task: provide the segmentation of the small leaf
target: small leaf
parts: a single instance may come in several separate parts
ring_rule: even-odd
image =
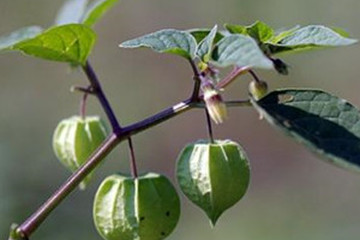
[[[203,29],[191,29],[187,31],[195,38],[197,43],[199,44],[202,40],[208,36],[211,31],[211,29],[206,29],[207,28]],[[224,36],[222,33],[218,32],[217,32],[215,36],[214,41],[215,44],[221,40]]]
[[[360,111],[355,107],[346,101],[323,91],[319,90],[289,89],[274,91],[263,98],[259,101],[252,100],[254,106],[268,122],[282,129],[285,133],[304,145],[312,151],[318,154],[331,163],[347,169],[352,169],[360,172]]]
[[[119,47],[128,48],[132,48],[147,47],[152,49],[157,52],[164,53],[170,53],[182,56],[189,59],[194,59],[197,48],[196,40],[191,34],[185,31],[181,31],[173,29],[165,29],[136,38],[122,43]]]
[[[238,34],[233,34],[223,38],[222,40],[218,42],[212,54],[213,62],[216,65],[223,67],[230,66],[230,65],[245,66],[257,68],[271,69],[273,66],[272,61],[267,58],[260,49],[254,39],[250,37]]]
[[[256,21],[255,23],[249,26],[238,25],[226,24],[224,25],[227,30],[231,33],[233,34],[237,34],[248,35],[253,38],[259,43],[262,43],[267,41],[273,37],[274,35],[274,30],[270,27],[264,23],[260,21]]]
[[[274,37],[269,40],[269,42],[273,43],[277,43],[279,42],[286,37],[290,35],[295,31],[299,29],[301,27],[298,25],[294,27],[286,30],[279,30],[276,32]]]
[[[343,37],[348,38],[350,37],[350,34],[345,30],[341,28],[337,27],[331,27],[332,30],[337,33]]]
[[[74,64],[85,64],[86,60],[92,49],[95,42],[96,36],[94,32],[89,28],[81,24],[71,24],[67,25],[63,25],[52,28],[33,38],[19,42],[10,47],[11,50],[19,50],[29,55],[49,60],[73,63]]]
[[[208,35],[200,42],[198,46],[197,55],[202,61],[206,63],[207,62],[210,60],[210,56],[215,38],[217,31],[217,25],[215,25]]]
[[[260,21],[256,21],[255,23],[247,27],[247,32],[249,36],[255,39],[260,43],[263,43],[267,41],[273,37],[274,35],[274,30],[270,27],[264,23]]]
[[[10,50],[11,47],[16,44],[27,39],[33,38],[34,37],[42,32],[43,30],[41,27],[37,26],[29,26],[31,27],[26,27],[18,30],[12,33],[7,36],[0,37],[0,52],[6,50]]]
[[[280,41],[280,44],[284,46],[312,45],[321,46],[338,46],[349,45],[358,41],[356,40],[343,37],[329,28],[322,26],[315,25],[311,25],[300,29],[294,32]]]
[[[88,0],[67,0],[59,11],[55,21],[55,25],[63,25],[73,23],[80,23],[85,10],[88,3]]]
[[[82,21],[82,23],[90,27],[94,25],[104,14],[116,4],[119,0],[98,0],[94,2],[93,2],[87,9]]]
[[[338,33],[340,31],[335,31],[329,28],[323,26],[317,25],[310,25],[299,29],[293,32],[280,40],[275,44],[270,44],[270,50],[272,54],[289,51],[296,51],[322,47],[329,47],[344,46],[354,44],[358,40],[344,37]]]
[[[248,35],[246,26],[230,24],[225,24],[224,26],[226,30],[227,30],[232,34],[239,34]]]

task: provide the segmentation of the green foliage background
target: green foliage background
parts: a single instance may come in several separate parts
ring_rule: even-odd
[[[360,216],[360,177],[319,160],[305,149],[269,126],[265,121],[258,121],[258,114],[252,109],[241,108],[229,110],[230,118],[225,124],[215,128],[217,138],[230,138],[241,143],[247,151],[252,167],[252,179],[249,191],[243,200],[220,218],[215,229],[211,229],[204,214],[183,198],[183,210],[179,225],[169,239],[203,239],[316,240],[358,240]],[[125,40],[164,28],[187,29],[201,27],[211,27],[216,23],[250,24],[259,19],[276,28],[315,23],[345,28],[357,39],[360,35],[358,10],[360,2],[356,0],[337,1],[333,0],[302,1],[290,0],[243,0],[209,1],[195,0],[172,1],[164,0],[145,0],[133,1],[123,0],[95,28],[99,35],[95,50],[90,58],[122,124],[128,124],[143,118],[181,100],[190,94],[191,84],[191,70],[185,61],[170,55],[161,55],[145,50],[126,50],[118,48],[118,44]],[[23,221],[70,175],[57,161],[52,151],[51,140],[54,129],[60,120],[77,113],[80,96],[69,92],[70,84],[86,84],[85,76],[80,72],[72,71],[64,64],[25,57],[17,53],[0,54],[0,238],[6,239],[10,223]],[[358,90],[360,86],[358,61],[360,54],[360,45],[350,47],[305,53],[284,58],[291,67],[289,76],[285,77],[272,72],[259,72],[269,83],[271,88],[285,86],[318,87],[347,99],[355,105],[360,106]],[[155,171],[173,176],[176,157],[185,143],[206,137],[203,111],[193,110],[133,138],[140,167],[144,171]],[[128,171],[127,150],[124,144],[113,152],[99,170],[93,185],[85,192],[76,191],[56,210],[34,235],[33,239],[100,239],[93,226],[91,214],[93,197],[98,185],[104,177],[113,173],[114,169],[124,172]],[[2,35],[24,26],[38,24],[44,26],[51,24],[63,0],[29,0],[0,1],[0,31]],[[243,77],[227,90],[225,99],[246,97],[247,77]],[[102,112],[94,98],[89,103],[89,113]]]

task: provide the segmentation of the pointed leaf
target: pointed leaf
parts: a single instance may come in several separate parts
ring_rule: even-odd
[[[80,23],[85,10],[88,3],[88,0],[67,0],[59,11],[55,21],[55,25],[63,25],[73,23]]]
[[[312,151],[318,154],[331,163],[347,169],[352,169],[360,172],[360,111],[355,107],[346,101],[321,90],[289,89],[274,91],[257,102],[253,100],[253,104],[258,111],[263,115],[268,122],[282,129],[285,133],[304,145]]]
[[[270,27],[264,23],[260,21],[256,21],[256,22],[248,27],[247,26],[247,31],[248,35],[255,39],[260,43],[266,42],[274,36],[274,30]]]
[[[232,34],[239,34],[248,35],[246,26],[240,25],[229,24],[225,24],[224,26],[226,30],[230,32]]]
[[[194,59],[197,48],[196,40],[189,32],[172,29],[165,29],[136,38],[122,43],[119,47],[128,48],[132,48],[147,47],[152,49],[157,52],[164,53],[170,53],[182,56],[189,59]]]
[[[270,44],[271,53],[274,54],[287,51],[293,51],[306,50],[314,48],[325,47],[329,47],[344,46],[353,44],[358,41],[355,39],[347,38],[339,34],[339,30],[335,31],[329,28],[319,25],[310,25],[299,29],[293,32],[282,39],[275,44]]]
[[[90,27],[91,26],[92,26],[109,10],[120,0],[98,0],[94,2],[87,8],[87,9],[82,21],[82,23]]]
[[[269,43],[270,42],[273,43],[277,43],[279,42],[286,37],[292,34],[294,34],[292,33],[300,28],[300,26],[298,25],[294,27],[286,30],[278,30],[274,37],[270,39]]]
[[[89,28],[81,24],[71,24],[67,25],[64,25],[52,28],[33,38],[19,42],[10,47],[13,50],[19,50],[26,54],[44,59],[71,63],[76,64],[85,64],[86,60],[92,49],[95,42],[96,36],[94,32]]]
[[[34,37],[42,32],[43,30],[41,27],[37,26],[29,26],[31,27],[26,27],[18,30],[12,33],[7,36],[0,37],[0,52],[6,50],[10,50],[11,47],[16,44],[27,39],[33,38]]]
[[[254,39],[250,37],[238,34],[233,34],[223,38],[222,40],[218,42],[212,54],[213,62],[216,65],[223,67],[230,66],[230,65],[245,66],[257,68],[271,69],[273,66],[272,61],[267,58],[260,49]]]
[[[215,25],[208,35],[199,43],[197,52],[197,56],[205,63],[209,61],[211,52],[213,47],[213,46],[217,31],[217,25]]]
[[[202,40],[208,36],[211,31],[211,29],[207,29],[206,28],[202,29],[191,29],[187,31],[195,38],[197,43],[199,44]],[[216,43],[220,41],[224,36],[222,33],[218,32],[217,32],[215,36],[214,43]]]
[[[274,35],[274,30],[270,27],[264,23],[260,21],[256,21],[255,23],[249,26],[226,24],[224,25],[225,27],[230,33],[235,34],[239,34],[248,35],[253,38],[259,43],[262,43],[267,41],[273,37]]]

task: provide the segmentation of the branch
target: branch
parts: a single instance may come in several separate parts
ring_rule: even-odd
[[[18,230],[21,234],[27,238],[34,232],[53,210],[64,200],[90,172],[104,159],[119,142],[119,140],[115,134],[111,134],[95,152],[91,155],[89,159],[81,168],[69,177],[66,181],[45,203],[32,215],[22,224],[19,226]]]
[[[86,163],[70,176],[60,188],[33,214],[15,230],[25,239],[28,239],[30,236],[62,201],[67,197],[88,174],[121,142],[138,133],[176,116],[192,108],[200,106],[198,101],[203,96],[199,96],[194,99],[193,96],[186,100],[164,110],[150,117],[138,122],[125,127],[121,128],[111,108],[95,74],[88,61],[83,69],[88,77],[92,87],[109,119],[113,128],[113,132],[89,158]],[[238,76],[243,73],[247,72],[248,68],[236,68],[226,77],[217,84],[217,88],[223,88],[231,82]],[[229,103],[230,105],[249,106],[249,101],[238,101],[236,102]],[[203,77],[199,73],[199,78]]]

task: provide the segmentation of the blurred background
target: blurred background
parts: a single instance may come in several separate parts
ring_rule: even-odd
[[[182,215],[178,226],[168,240],[188,239],[293,240],[354,240],[360,237],[360,175],[337,168],[321,160],[265,122],[259,120],[258,114],[251,108],[231,108],[229,112],[230,118],[224,125],[214,127],[216,138],[230,138],[239,142],[246,150],[251,162],[252,171],[251,186],[243,200],[222,215],[215,228],[211,228],[205,214],[182,197]],[[118,48],[118,44],[125,40],[163,28],[189,29],[227,23],[250,24],[257,20],[262,20],[275,28],[290,27],[295,25],[318,24],[341,27],[347,30],[356,38],[360,38],[359,16],[360,0],[302,0],[226,0],[222,1],[208,0],[140,0],[136,1],[122,0],[96,27],[99,39],[90,59],[123,126],[140,120],[184,99],[190,94],[192,85],[192,73],[186,61],[175,56],[156,54],[149,50],[124,50]],[[0,54],[0,239],[6,239],[11,222],[21,223],[45,201],[69,175],[54,156],[51,143],[53,131],[60,120],[78,113],[79,94],[69,92],[71,85],[85,85],[87,81],[83,73],[69,68],[66,64],[45,61],[23,56],[17,53]],[[282,58],[291,66],[289,77],[281,76],[274,72],[258,71],[259,75],[269,83],[271,88],[291,86],[321,88],[349,100],[355,105],[360,106],[359,89],[359,67],[360,45],[293,55]],[[112,152],[105,163],[98,170],[92,185],[84,192],[76,191],[60,205],[30,239],[46,240],[81,239],[101,240],[92,223],[92,203],[97,187],[104,177],[117,171],[128,172],[128,155],[125,143]],[[175,183],[173,174],[177,155],[185,144],[207,136],[203,111],[193,110],[133,137],[140,171],[155,171],[168,175]],[[50,26],[58,9],[62,4],[63,0],[6,0],[0,2],[0,36],[22,27],[30,25]],[[226,90],[225,99],[240,99],[246,96],[246,90],[249,78],[244,76]],[[88,105],[88,114],[103,114],[96,100],[90,99]]]

